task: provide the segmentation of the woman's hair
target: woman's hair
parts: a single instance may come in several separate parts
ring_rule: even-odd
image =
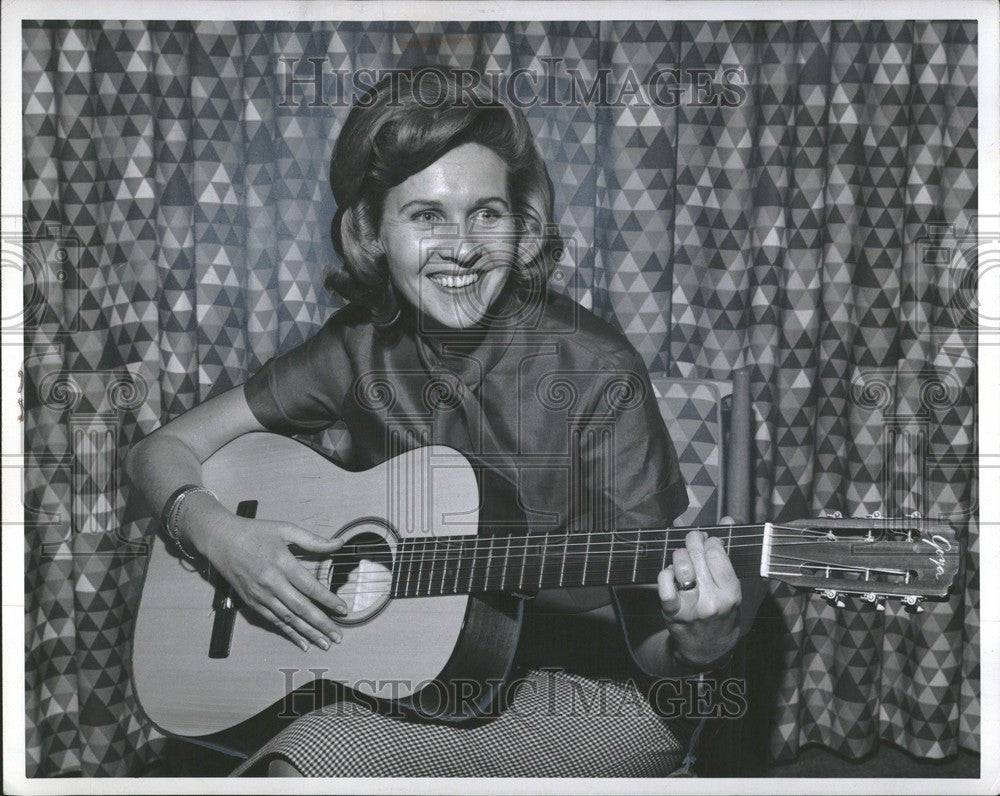
[[[550,270],[548,237],[555,237],[552,224],[553,187],[524,115],[499,100],[479,81],[469,85],[470,72],[431,66],[388,75],[360,98],[350,112],[334,148],[329,177],[338,207],[331,228],[334,248],[344,261],[344,269],[329,272],[326,278],[326,287],[367,308],[375,327],[386,332],[400,316],[401,300],[391,282],[388,265],[378,237],[385,198],[390,189],[434,163],[454,147],[473,142],[491,149],[506,165],[518,240],[512,279],[516,286],[545,286]]]

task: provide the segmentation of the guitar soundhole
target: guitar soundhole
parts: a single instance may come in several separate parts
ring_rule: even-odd
[[[393,551],[389,541],[378,532],[356,528],[345,531],[346,543],[332,557],[328,584],[330,589],[348,604],[349,612],[345,617],[333,615],[334,620],[343,624],[357,624],[371,618],[382,610],[388,603],[391,590]]]

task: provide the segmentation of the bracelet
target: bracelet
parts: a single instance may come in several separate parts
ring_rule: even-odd
[[[177,499],[186,491],[194,488],[198,488],[198,484],[185,484],[175,490],[164,504],[160,513],[160,525],[169,535],[170,531],[169,525],[173,507]]]
[[[161,516],[161,522],[169,538],[175,543],[182,554],[188,559],[195,560],[195,556],[191,554],[186,550],[181,542],[177,525],[181,507],[185,499],[191,495],[199,493],[205,493],[217,499],[216,495],[206,487],[192,484],[188,484],[180,487],[173,493],[164,506]]]

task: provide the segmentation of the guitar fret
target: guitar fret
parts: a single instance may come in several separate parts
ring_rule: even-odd
[[[488,584],[492,562],[495,536],[490,536],[489,550],[487,555],[485,575],[483,589],[488,591]]]
[[[588,533],[586,536],[586,545],[581,578],[580,585],[583,586],[586,584],[587,570],[589,563],[590,549],[592,534]]]
[[[433,581],[435,564],[437,559],[437,546],[436,541],[427,543],[429,544],[431,551],[431,564],[428,579],[427,588],[425,594],[429,595]]]
[[[392,551],[393,555],[391,565],[392,589],[392,596],[399,597],[405,594],[403,583],[403,555],[402,544],[400,544]]]
[[[424,592],[426,597],[432,593],[436,569],[437,565],[441,562],[441,546],[437,540],[429,540],[427,544],[430,566],[427,576],[427,581]]]
[[[524,547],[522,557],[522,562],[518,586],[518,590],[523,590],[525,569],[528,555],[529,538],[526,534],[524,538]]]
[[[417,596],[419,589],[418,573],[419,555],[419,547],[421,539],[413,539],[411,543],[410,568],[412,579],[412,586],[408,596]]]
[[[558,585],[562,588],[563,584],[569,541],[570,535],[567,531],[565,535],[564,547],[560,569]]]
[[[446,544],[444,549],[445,551],[442,562],[441,580],[438,592],[439,594],[443,594],[445,590],[445,579],[447,572],[448,566],[447,566],[451,559],[452,545],[447,543]]]
[[[475,537],[473,541],[473,549],[470,564],[470,568],[468,590],[470,594],[473,590],[473,581],[475,572],[475,568],[478,552],[478,544],[479,538]]]
[[[663,552],[662,561],[660,569],[666,569],[667,565],[667,560],[669,545],[669,531],[664,531]]]
[[[413,553],[411,549],[410,556],[406,563],[406,568],[407,572],[406,579],[406,584],[404,592],[405,596],[409,596],[411,576],[412,575]],[[408,548],[412,548],[412,542],[407,544]]]
[[[399,563],[398,557],[394,556],[391,562],[390,575],[390,588],[389,593],[392,598],[399,597],[399,580],[401,576],[401,569]],[[318,572],[318,577],[323,581],[322,568]],[[332,565],[330,570],[332,573]]]
[[[420,588],[426,552],[426,540],[421,540],[420,564],[417,575],[416,592],[416,596],[420,596]]]
[[[462,540],[459,544],[458,548],[459,552],[457,560],[455,575],[455,579],[453,587],[453,593],[457,594],[458,592],[461,567],[464,556],[465,540]]]
[[[634,541],[635,549],[635,553],[632,572],[632,577],[631,579],[633,583],[636,581],[639,558],[640,548],[641,550],[641,544],[638,538]]]
[[[610,539],[608,555],[608,561],[606,577],[606,584],[610,584],[611,580],[611,570],[613,558],[615,536],[613,532],[609,532]]]
[[[506,545],[501,577],[500,590],[503,591],[505,587],[505,581],[508,561],[511,543],[511,539],[508,535],[506,542]]]
[[[420,590],[420,574],[423,560],[422,551],[424,540],[419,539],[414,541],[413,562],[415,569],[414,573],[413,596],[419,596]]]
[[[543,543],[540,561],[538,584],[538,589],[542,588],[543,575],[546,558],[548,538],[548,534],[547,533],[543,535]]]

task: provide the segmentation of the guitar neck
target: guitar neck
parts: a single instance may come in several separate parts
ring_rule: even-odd
[[[549,588],[655,583],[660,571],[671,562],[673,550],[683,548],[689,528],[678,529],[576,533],[549,533],[439,538],[400,541],[392,578],[391,596],[398,598],[493,592],[529,592]],[[760,575],[762,551],[765,545],[765,525],[721,525],[699,529],[721,540],[739,577]]]

